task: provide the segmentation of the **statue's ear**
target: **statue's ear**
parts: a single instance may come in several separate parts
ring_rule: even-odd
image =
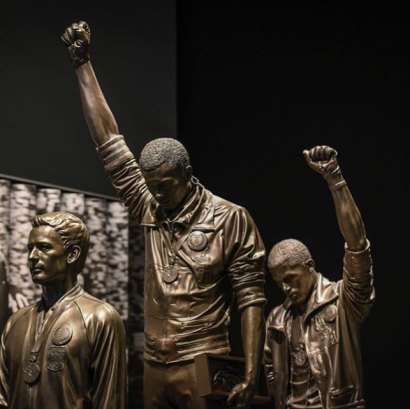
[[[67,257],[67,262],[68,264],[72,264],[78,260],[81,254],[81,248],[77,245],[73,245],[75,246],[70,247]]]
[[[305,260],[304,264],[306,268],[310,271],[314,271],[315,267],[315,264],[313,259],[310,259],[306,261]]]
[[[185,172],[188,182],[191,178],[193,173],[192,167],[193,166],[189,165],[185,168]]]

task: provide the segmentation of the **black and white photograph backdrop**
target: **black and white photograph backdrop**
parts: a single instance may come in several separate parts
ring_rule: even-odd
[[[94,68],[119,127],[137,158],[146,141],[163,136],[177,137],[189,151],[195,177],[215,194],[247,208],[259,229],[267,250],[283,238],[294,237],[308,244],[319,271],[334,280],[341,278],[344,240],[339,231],[331,196],[323,180],[307,166],[301,151],[322,143],[336,148],[346,180],[362,214],[371,245],[374,264],[376,302],[362,329],[364,392],[368,409],[409,408],[410,398],[407,389],[410,381],[407,327],[410,304],[410,278],[407,255],[409,244],[410,52],[410,11],[405,2],[343,1],[277,1],[266,2],[154,0],[106,3],[13,2],[0,15],[1,59],[0,173],[97,194],[81,199],[5,179],[0,182],[0,246],[7,254],[0,257],[1,284],[6,270],[14,308],[23,303],[36,297],[36,289],[31,286],[22,251],[30,217],[38,210],[64,202],[82,212],[95,232],[92,254],[83,281],[103,297],[111,297],[109,287],[119,289],[115,296],[119,307],[128,316],[127,333],[132,346],[129,363],[130,385],[130,408],[141,407],[142,367],[139,352],[143,342],[143,240],[139,228],[129,230],[128,293],[123,292],[125,275],[111,275],[114,267],[126,271],[122,245],[108,257],[106,243],[125,241],[125,214],[103,224],[100,219],[117,212],[118,202],[101,202],[99,195],[116,196],[98,158],[83,116],[75,75],[60,36],[73,21],[86,20],[92,29],[90,52]],[[283,301],[283,296],[267,273],[265,289],[268,300],[264,314]],[[230,328],[233,355],[241,356],[239,314],[234,310]],[[5,287],[0,287],[0,303],[5,304]]]

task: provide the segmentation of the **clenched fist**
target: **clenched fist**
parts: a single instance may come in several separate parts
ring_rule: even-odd
[[[83,21],[79,21],[81,22],[71,24],[71,26],[67,27],[64,33],[61,37],[62,41],[64,42],[68,49],[70,58],[73,65],[77,67],[89,61],[89,55],[90,35],[91,37],[90,29],[87,23]]]
[[[333,174],[333,175],[339,171],[337,156],[337,151],[329,146],[317,146],[311,149],[303,151],[304,156],[309,166],[314,170],[320,174],[326,179]]]

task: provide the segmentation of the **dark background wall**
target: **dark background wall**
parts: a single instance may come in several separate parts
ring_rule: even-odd
[[[1,90],[0,103],[1,109],[0,132],[0,172],[17,176],[104,194],[114,194],[98,160],[82,114],[76,79],[65,48],[59,37],[72,22],[86,20],[92,28],[92,40],[91,53],[95,70],[108,101],[117,120],[121,132],[125,134],[132,149],[138,152],[147,141],[158,136],[176,136],[176,33],[175,2],[171,0],[160,0],[131,2],[121,1],[111,2],[66,2],[46,1],[29,3],[15,2],[9,3],[0,18],[1,47],[2,51],[0,71]]]
[[[408,238],[409,134],[410,89],[409,85],[410,49],[409,11],[393,2],[380,5],[362,1],[337,3],[313,2],[247,2],[247,6],[235,1],[179,2],[157,0],[133,3],[132,8],[119,1],[109,6],[59,5],[55,2],[43,2],[39,5],[10,4],[0,18],[2,64],[1,66],[0,172],[100,193],[114,194],[97,159],[82,116],[75,77],[59,37],[67,25],[79,19],[87,20],[93,29],[92,46],[93,63],[109,103],[132,149],[137,153],[146,141],[158,136],[179,136],[190,152],[196,176],[214,193],[247,207],[258,225],[268,250],[277,241],[287,237],[297,237],[309,245],[319,270],[334,279],[339,278],[342,266],[343,240],[338,230],[331,197],[323,180],[306,166],[301,151],[317,144],[329,144],[338,150],[343,171],[363,216],[372,245],[375,267],[377,302],[363,329],[365,385],[369,409],[408,408],[410,401],[406,394],[409,378],[407,329],[409,305]],[[267,276],[268,311],[284,299]],[[234,353],[240,353],[238,317],[232,323]],[[176,75],[176,42],[178,46],[178,79]],[[178,87],[178,116],[176,101]]]
[[[268,250],[278,241],[292,236],[304,241],[310,248],[318,269],[333,280],[341,277],[344,242],[337,225],[332,199],[325,182],[306,165],[301,151],[317,144],[329,144],[338,150],[342,170],[364,218],[373,252],[377,301],[371,314],[363,326],[365,392],[370,409],[409,408],[410,400],[405,391],[409,381],[408,336],[409,313],[408,223],[410,104],[410,46],[409,11],[393,2],[381,4],[368,1],[340,2],[246,2],[178,2],[178,104],[179,136],[190,152],[196,176],[213,192],[247,207],[258,225]],[[267,281],[268,311],[284,299],[268,276]],[[236,336],[232,338],[236,352],[240,350]],[[233,323],[235,335],[239,334],[237,318]]]

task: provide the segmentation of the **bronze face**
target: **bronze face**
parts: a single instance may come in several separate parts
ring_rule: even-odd
[[[299,266],[277,268],[273,274],[274,280],[294,305],[298,305],[306,303],[313,289],[316,279],[316,275],[313,268],[308,265],[297,265]]]
[[[29,267],[32,275],[33,283],[44,285],[54,282],[65,281],[67,273],[67,255],[63,243],[59,234],[54,229],[49,226],[42,226],[33,229],[30,234],[27,247],[29,252],[28,257]]]
[[[142,171],[147,187],[155,199],[162,208],[167,211],[175,210],[183,201],[192,188],[190,180],[191,180],[191,168],[189,167],[185,170],[178,168],[171,168],[167,163],[163,163],[159,168],[148,171]]]

